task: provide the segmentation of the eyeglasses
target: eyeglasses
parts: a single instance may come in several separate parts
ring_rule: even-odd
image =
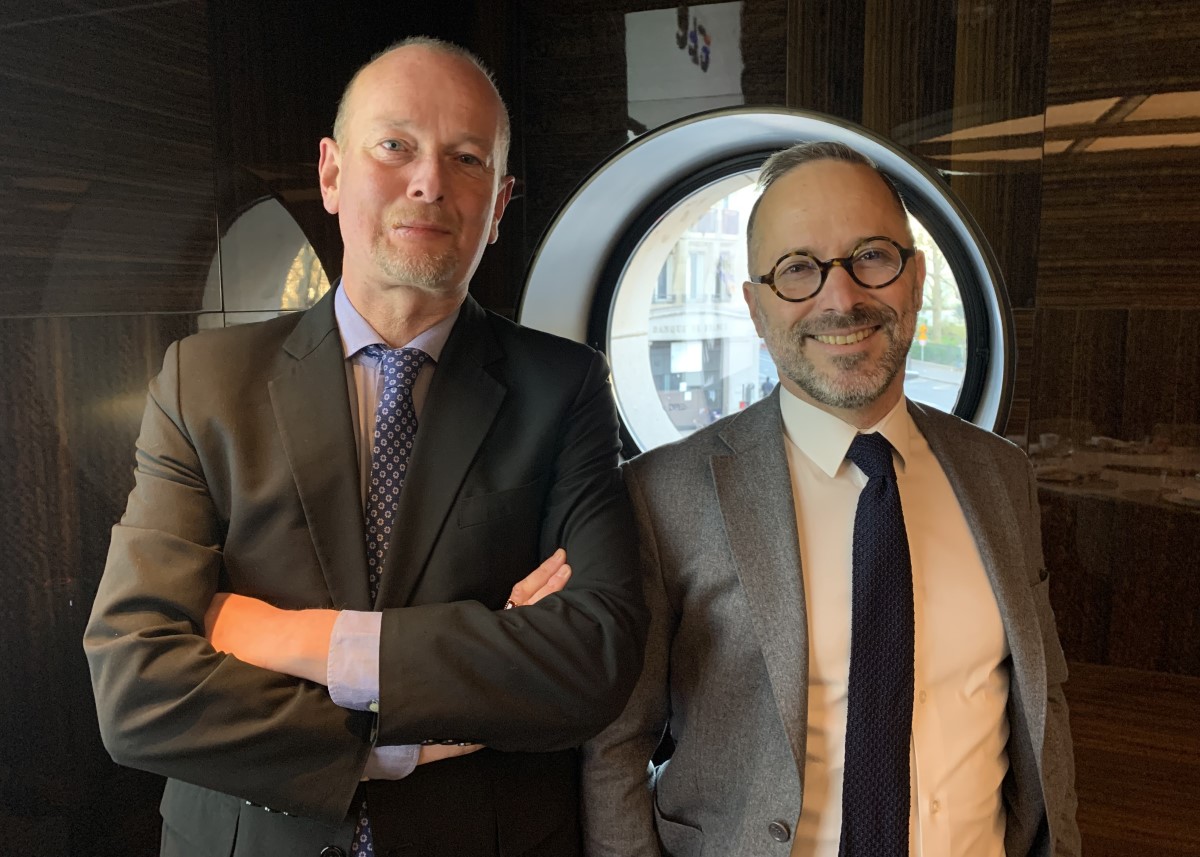
[[[778,298],[791,302],[802,302],[815,297],[822,289],[832,268],[839,265],[859,286],[869,289],[880,289],[893,283],[903,274],[907,261],[916,254],[915,248],[905,248],[885,236],[874,236],[861,242],[849,256],[822,261],[807,253],[793,252],[786,254],[776,261],[771,273],[758,277],[750,277],[750,283],[769,285]]]

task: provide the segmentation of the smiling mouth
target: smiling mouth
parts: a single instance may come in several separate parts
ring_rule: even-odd
[[[875,334],[881,328],[877,327],[871,327],[848,334],[825,335],[823,334],[809,334],[812,338],[823,344],[832,345],[845,345],[854,344],[862,341]]]

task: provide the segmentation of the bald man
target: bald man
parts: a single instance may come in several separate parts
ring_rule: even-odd
[[[577,747],[619,713],[640,668],[645,623],[627,498],[616,467],[620,439],[604,359],[586,347],[519,327],[478,307],[467,291],[485,246],[494,241],[514,182],[505,169],[510,125],[503,103],[479,60],[454,45],[419,37],[394,45],[358,71],[342,97],[332,137],[320,142],[319,179],[325,208],[338,217],[344,244],[343,279],[315,308],[268,322],[200,333],[172,345],[150,390],[137,452],[136,485],[114,537],[85,638],[104,743],[117,762],[164,775],[162,855],[183,855],[572,855],[579,852]]]

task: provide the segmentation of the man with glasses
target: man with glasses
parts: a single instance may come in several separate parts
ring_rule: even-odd
[[[748,223],[750,279],[742,288],[759,333],[778,367],[781,383],[773,395],[680,441],[636,457],[624,469],[639,527],[651,626],[643,674],[622,716],[584,749],[585,852],[592,857],[803,855],[807,857],[1004,857],[1078,855],[1070,734],[1062,689],[1066,668],[1048,599],[1034,478],[1024,454],[1000,437],[904,397],[904,369],[922,299],[925,259],[914,247],[906,210],[894,186],[869,159],[839,143],[809,143],[773,155],[760,173],[763,192]]]

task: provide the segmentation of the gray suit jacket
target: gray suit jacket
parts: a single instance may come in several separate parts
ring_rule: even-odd
[[[807,624],[796,525],[777,393],[683,441],[651,451],[626,464],[625,474],[639,527],[647,599],[652,615],[643,674],[622,716],[586,747],[583,779],[586,852],[592,857],[789,855],[791,841],[777,842],[768,826],[778,821],[793,830],[800,813],[804,785],[807,697]],[[910,402],[910,413],[944,468],[975,538],[997,601],[1011,651],[1009,771],[1003,785],[1008,857],[1078,855],[1073,763],[1066,706],[1061,687],[1067,672],[1048,599],[1034,478],[1025,456],[1012,444],[955,417]],[[669,762],[655,770],[646,764],[667,727],[677,746]]]

